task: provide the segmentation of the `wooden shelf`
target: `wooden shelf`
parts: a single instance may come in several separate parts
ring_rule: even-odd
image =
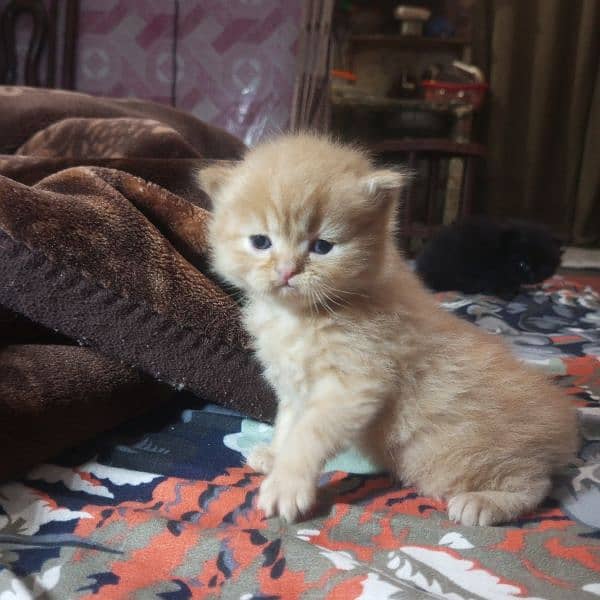
[[[412,152],[446,154],[450,156],[463,157],[471,156],[482,157],[486,156],[486,147],[480,144],[471,142],[459,142],[444,138],[394,138],[368,143],[367,147],[376,154],[392,153],[396,152],[401,153],[408,153]]]
[[[470,45],[470,41],[463,38],[437,38],[418,36],[384,35],[382,34],[371,34],[367,35],[354,35],[350,37],[350,43],[354,45],[386,47],[413,50],[428,50],[432,51],[445,50],[455,50],[460,51],[466,46]]]
[[[449,113],[455,112],[456,107],[464,107],[463,103],[457,102],[444,104],[428,102],[423,99],[412,99],[392,98],[363,93],[359,91],[353,94],[343,94],[332,92],[330,99],[333,106],[346,106],[368,108],[375,110],[396,109],[394,110],[407,109],[420,109],[434,112]]]

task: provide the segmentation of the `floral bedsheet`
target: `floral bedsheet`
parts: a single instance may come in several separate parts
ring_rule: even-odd
[[[352,450],[329,462],[322,476],[319,505],[306,521],[288,526],[277,518],[266,520],[254,505],[261,478],[243,464],[249,449],[270,437],[272,428],[210,405],[200,409],[183,395],[179,405],[149,414],[29,472],[25,478],[0,484],[0,600],[39,598],[161,598],[173,600],[212,597],[248,599],[303,598],[374,599],[571,599],[600,597],[600,297],[592,290],[556,277],[542,287],[525,292],[509,303],[492,297],[445,294],[439,298],[446,308],[505,338],[520,357],[557,376],[578,407],[584,441],[578,461],[559,477],[551,495],[536,512],[500,527],[463,527],[448,521],[443,503],[392,482]]]

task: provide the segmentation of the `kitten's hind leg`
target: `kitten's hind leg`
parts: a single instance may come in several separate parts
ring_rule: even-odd
[[[468,526],[478,525],[485,526],[512,520],[524,513],[533,509],[544,499],[550,488],[550,480],[546,479],[541,481],[524,483],[523,489],[515,491],[499,490],[487,490],[459,493],[449,499],[448,504],[448,514],[450,519]]]

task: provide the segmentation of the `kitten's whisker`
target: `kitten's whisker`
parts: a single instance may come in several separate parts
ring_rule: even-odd
[[[311,287],[310,289],[311,297],[311,304],[313,304],[315,308],[316,314],[318,314],[319,307],[321,306],[322,302],[322,300],[318,291]]]
[[[326,297],[328,301],[341,308],[348,305],[348,301],[332,291],[330,291],[336,288],[327,287],[326,283],[323,287],[324,288],[323,293]]]
[[[334,292],[345,295],[350,295],[360,297],[367,298],[370,297],[366,294],[358,292],[348,290],[344,290],[336,288],[327,283],[323,282],[322,281],[321,285],[328,288],[328,290]]]
[[[345,306],[345,304],[339,300],[341,299],[339,298],[334,295],[328,294],[324,291],[324,295],[328,302],[332,303],[336,306],[341,307]]]
[[[311,315],[313,314],[312,311],[314,308],[314,317],[317,317],[319,313],[319,309],[322,304],[322,300],[317,290],[313,287],[311,287]]]
[[[309,288],[310,293],[309,306],[310,306],[311,318],[313,318],[317,316],[318,310],[318,299],[315,294],[314,290],[311,288]]]
[[[329,304],[329,302],[332,302],[332,298],[330,298],[323,290],[320,295],[321,300],[321,304],[326,311],[332,316],[336,316],[335,312]]]

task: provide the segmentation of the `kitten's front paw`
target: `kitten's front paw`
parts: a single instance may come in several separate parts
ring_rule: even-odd
[[[448,502],[448,517],[453,521],[468,526],[487,526],[504,520],[505,516],[504,512],[488,497],[489,493],[483,492],[468,492],[459,494],[451,498]]]
[[[266,474],[270,473],[273,467],[274,459],[274,454],[272,448],[265,444],[261,444],[252,449],[249,455],[246,462],[251,469],[259,473]]]
[[[287,475],[275,470],[263,482],[260,489],[258,508],[264,511],[267,519],[277,514],[290,523],[295,521],[299,515],[307,512],[313,504],[316,496],[316,487],[312,478],[295,475]]]

